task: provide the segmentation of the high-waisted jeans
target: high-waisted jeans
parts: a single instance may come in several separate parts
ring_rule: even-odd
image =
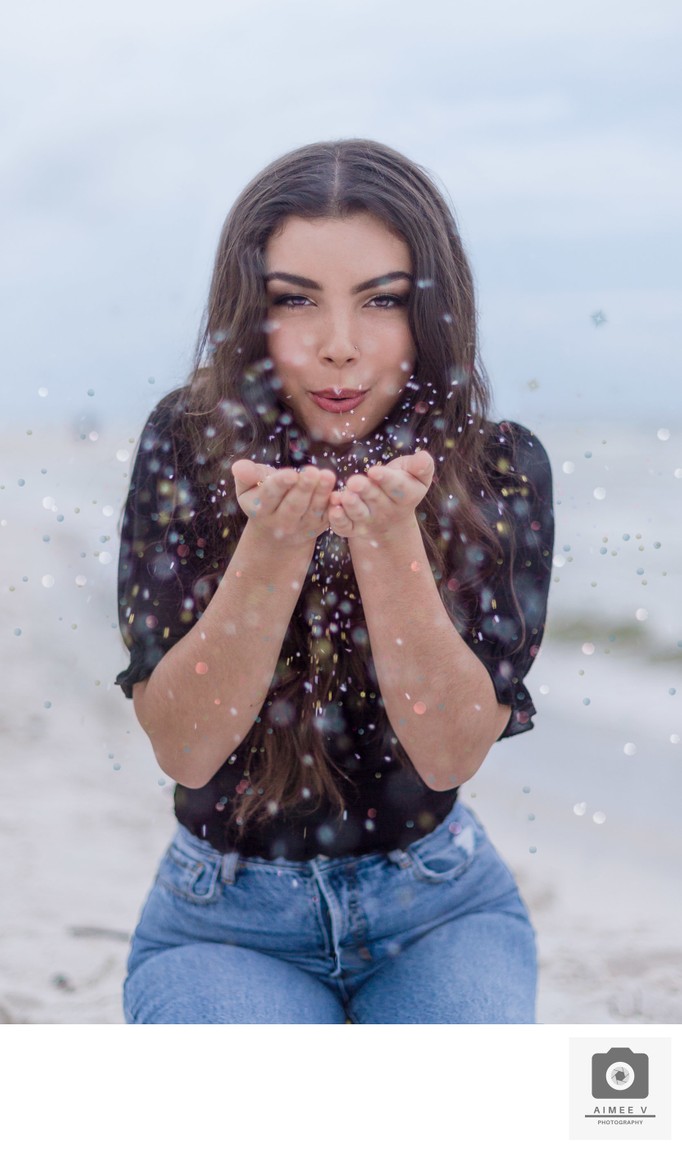
[[[125,1021],[140,1024],[323,1024],[352,1022],[370,1024],[533,1023],[536,986],[535,934],[513,876],[490,843],[474,813],[457,800],[445,821],[405,849],[296,862],[223,854],[179,826],[161,862],[133,937],[124,989]]]

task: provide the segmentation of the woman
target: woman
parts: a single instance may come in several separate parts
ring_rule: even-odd
[[[119,571],[120,623],[132,662],[116,681],[133,703],[162,770],[174,780],[178,828],[160,866],[134,935],[124,991],[125,1019],[137,1023],[524,1023],[533,1021],[536,973],[534,933],[513,877],[458,794],[496,740],[530,730],[535,709],[523,681],[538,650],[544,627],[553,542],[551,474],[544,448],[523,426],[488,419],[489,391],[477,357],[473,282],[452,214],[426,172],[390,148],[363,139],[303,146],[271,164],[248,185],[228,215],[219,242],[204,324],[188,383],[159,402],[142,433],[124,516]]]

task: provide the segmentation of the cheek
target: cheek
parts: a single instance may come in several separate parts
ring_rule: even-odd
[[[287,369],[303,368],[312,360],[312,338],[304,333],[292,331],[283,326],[270,330],[267,341],[268,355],[273,361],[277,369],[284,373]]]
[[[409,361],[411,364],[416,358],[416,346],[414,342],[410,328],[409,325],[403,333],[403,347],[402,362]]]

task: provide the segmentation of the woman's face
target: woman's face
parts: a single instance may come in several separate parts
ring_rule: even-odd
[[[345,444],[372,432],[392,408],[412,373],[417,353],[409,325],[407,303],[412,283],[412,266],[408,246],[373,215],[361,213],[348,218],[307,219],[289,216],[280,230],[269,239],[265,252],[266,269],[268,353],[281,384],[280,398],[312,438],[330,444]]]

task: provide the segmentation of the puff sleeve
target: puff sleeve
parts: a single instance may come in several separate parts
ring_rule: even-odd
[[[478,616],[462,636],[486,667],[491,677],[498,702],[511,706],[510,719],[500,739],[532,729],[536,708],[524,681],[538,653],[545,628],[554,544],[554,522],[551,467],[545,448],[528,429],[518,424],[506,422],[499,425],[497,438],[502,466],[495,480],[498,495],[497,506],[487,512],[494,528],[497,524],[503,549],[503,561],[495,573],[480,586],[478,594]]]
[[[176,474],[176,454],[172,430],[172,410],[162,402],[148,418],[140,438],[122,519],[118,572],[118,615],[120,632],[130,657],[129,666],[114,680],[128,698],[132,698],[132,685],[147,678],[166,653],[194,624],[198,617],[192,592],[194,583],[197,552],[191,529],[196,494],[190,481]]]

